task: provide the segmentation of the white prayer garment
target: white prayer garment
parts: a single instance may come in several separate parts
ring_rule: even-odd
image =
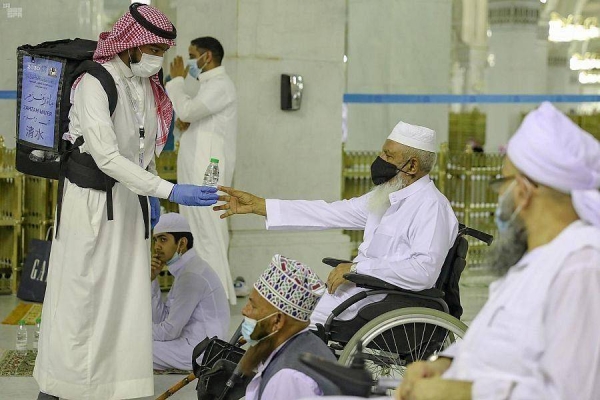
[[[106,93],[98,80],[86,74],[76,88],[70,115],[69,135],[74,138],[83,135],[85,142],[80,151],[90,153],[101,170],[118,181],[113,188],[114,221],[107,220],[106,192],[82,188],[66,180],[58,238],[53,240],[39,347],[34,374],[41,391],[63,398],[84,400],[136,398],[153,395],[151,295],[150,286],[150,241],[144,238],[145,229],[138,194],[167,199],[174,185],[156,176],[154,157],[157,122],[154,99],[149,80],[135,77],[118,56],[103,65],[115,79],[119,99],[112,120],[109,113]],[[151,173],[139,167],[139,135],[135,116],[126,96],[126,85],[133,85],[140,95],[144,110],[145,142],[144,165]]]
[[[173,103],[177,118],[190,123],[188,129],[181,134],[177,164],[177,175],[178,183],[202,185],[205,171],[212,157],[219,159],[219,185],[231,186],[236,156],[237,116],[237,104],[235,88],[224,67],[220,66],[199,75],[199,91],[193,99],[185,93],[185,80],[181,77],[174,78],[166,84],[167,92]],[[230,303],[235,305],[236,299],[228,259],[229,233],[227,220],[220,219],[219,214],[213,211],[211,207],[193,207],[179,206],[180,212],[190,224],[195,241],[198,245],[193,247],[198,253],[218,274],[226,290]]]
[[[357,257],[353,260],[357,265],[357,272],[375,277],[409,290],[423,290],[433,287],[440,273],[443,262],[457,235],[458,221],[448,201],[438,190],[427,175],[410,185],[389,195],[391,205],[383,215],[369,211],[368,204],[370,193],[357,198],[333,202],[296,200],[267,200],[267,229],[280,230],[365,229],[364,237]],[[324,323],[332,309],[351,296],[364,290],[352,284],[342,284],[334,294],[325,293],[311,316],[311,324]],[[372,296],[353,305],[338,317],[344,320],[353,318],[360,308],[369,302],[379,301],[383,296]]]

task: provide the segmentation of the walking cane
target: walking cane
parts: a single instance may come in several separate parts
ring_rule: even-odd
[[[168,398],[185,386],[189,383],[195,380],[196,378],[195,374],[192,372],[186,377],[181,381],[177,383],[170,388],[157,398],[156,400],[164,400]]]
[[[170,397],[178,391],[197,378],[193,372],[188,375],[188,376],[165,391],[163,394],[156,398],[156,400],[165,400]],[[241,329],[242,325],[240,324],[231,339],[230,339],[229,343],[233,345],[237,343],[239,338],[241,334]]]

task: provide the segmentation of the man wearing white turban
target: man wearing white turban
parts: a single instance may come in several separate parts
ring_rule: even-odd
[[[448,200],[440,193],[428,175],[436,161],[436,132],[428,128],[399,122],[385,141],[381,152],[371,166],[371,178],[376,187],[370,192],[360,197],[329,203],[322,201],[264,199],[232,188],[218,187],[229,195],[219,197],[227,203],[213,209],[226,211],[221,218],[236,214],[253,213],[265,216],[268,230],[312,230],[335,229],[365,230],[363,241],[353,262],[340,264],[332,270],[327,281],[328,292],[321,299],[311,317],[311,325],[324,324],[333,309],[355,294],[363,290],[345,279],[344,275],[351,272],[373,276],[405,289],[418,291],[431,288],[435,285],[445,258],[457,235],[458,222]],[[386,295],[371,296],[352,305],[337,317],[342,320],[352,319],[365,304],[382,300]]]
[[[397,394],[398,399],[556,400],[563,399],[594,400],[600,395],[600,307],[600,142],[578,127],[549,103],[545,103],[528,115],[509,143],[501,177],[495,184],[500,194],[496,218],[500,232],[499,251],[510,254],[516,259],[510,268],[498,267],[507,274],[490,286],[489,300],[473,322],[463,340],[452,346],[435,361],[414,363],[410,366]]]

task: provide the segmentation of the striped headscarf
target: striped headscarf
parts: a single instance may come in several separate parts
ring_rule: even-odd
[[[116,22],[111,31],[100,33],[97,47],[93,57],[94,61],[102,64],[112,59],[119,53],[128,49],[150,44],[166,44],[170,46],[175,46],[175,40],[163,37],[145,28],[136,20],[129,10]],[[173,107],[157,75],[153,75],[150,80],[157,110],[158,124],[158,131],[156,141],[156,155],[160,154],[166,143],[173,114]],[[156,8],[148,5],[137,5],[136,10],[144,19],[156,29],[175,35],[176,31],[173,25],[165,15]]]

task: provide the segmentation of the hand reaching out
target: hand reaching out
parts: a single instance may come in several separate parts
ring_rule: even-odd
[[[221,214],[219,218],[223,219],[235,214],[242,214],[253,213],[259,215],[266,216],[266,203],[265,199],[246,192],[234,189],[229,187],[219,186],[218,190],[226,193],[226,195],[219,196],[219,201],[223,201],[226,203],[212,208],[215,211],[225,211],[225,213]]]

